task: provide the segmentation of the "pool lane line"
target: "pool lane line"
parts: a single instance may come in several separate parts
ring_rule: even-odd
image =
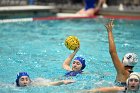
[[[2,19],[1,18],[0,23],[7,23],[18,22],[22,22],[33,21],[33,18],[17,18],[15,19]]]
[[[61,20],[70,19],[74,19],[87,18],[97,18],[97,16],[86,17],[80,16],[82,17],[59,17],[54,16],[50,17],[36,17],[32,19],[35,20]]]
[[[0,19],[0,23],[4,23],[19,22],[25,22],[29,21],[44,20],[58,20],[73,19],[83,19],[81,18],[85,19],[100,18],[105,18],[109,19],[110,18],[119,19],[134,20],[140,20],[140,16],[119,16],[115,15],[117,16],[108,15],[102,16],[98,15],[100,16],[96,16],[84,17],[58,17],[54,16],[48,17],[41,17],[27,18],[23,18],[9,19]]]

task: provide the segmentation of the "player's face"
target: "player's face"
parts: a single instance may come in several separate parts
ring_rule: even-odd
[[[129,84],[128,87],[129,90],[134,90],[132,91],[138,90],[140,83],[138,79],[130,79],[128,83]]]
[[[19,80],[19,86],[24,87],[24,86],[28,86],[30,84],[30,80],[28,76],[22,76]]]
[[[74,60],[73,64],[72,65],[72,69],[73,71],[77,71],[81,70],[82,65],[80,61],[78,60]]]

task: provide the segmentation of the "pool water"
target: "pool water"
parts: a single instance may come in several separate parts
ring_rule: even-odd
[[[116,72],[112,63],[108,48],[108,43],[107,32],[104,26],[107,23],[108,19],[96,18],[98,19],[88,19],[54,20],[38,21],[28,22],[6,23],[1,23],[0,26],[0,84],[7,84],[6,86],[0,85],[0,93],[80,93],[80,91],[98,87],[107,86],[112,86],[114,82],[115,78]],[[73,51],[67,49],[64,44],[64,40],[71,35],[78,36],[81,45],[79,50],[76,56],[83,56],[86,60],[86,67],[84,70],[86,74],[80,75],[76,75],[78,76],[69,78],[77,81],[76,82],[68,85],[55,86],[43,87],[34,87],[18,88],[9,86],[7,85],[15,82],[17,72],[25,71],[29,73],[31,78],[34,79],[40,77],[55,81],[63,79],[68,79],[63,76],[66,72],[62,67],[63,62]],[[136,20],[123,20],[115,20],[115,26],[113,30],[114,35],[117,49],[120,61],[124,55],[129,52],[133,52],[140,56],[140,33],[139,28],[140,21]],[[134,71],[139,72],[140,70],[140,62],[134,67]]]

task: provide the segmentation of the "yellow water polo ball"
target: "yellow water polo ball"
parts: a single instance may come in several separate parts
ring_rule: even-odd
[[[78,47],[80,46],[80,42],[78,38],[75,36],[70,36],[66,38],[65,42],[65,46],[70,50],[74,50]]]

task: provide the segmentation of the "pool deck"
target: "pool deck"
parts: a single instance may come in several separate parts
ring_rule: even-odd
[[[42,14],[44,16],[51,16],[49,15],[48,14],[53,12],[54,14],[55,12],[52,11],[56,9],[56,7],[54,6],[45,6],[33,5],[29,5],[27,6],[10,6],[0,7],[0,19],[6,19],[12,17],[16,18],[17,17],[22,17],[20,18],[25,17],[27,17],[36,15],[40,14],[41,15]],[[26,16],[28,15],[30,16]]]
[[[28,6],[12,6],[0,7],[0,12],[5,12],[9,11],[7,12],[12,11],[24,11],[37,10],[51,10],[56,8],[53,6],[38,6],[34,5],[30,5]]]
[[[112,15],[125,16],[139,16],[140,18],[140,6],[131,6],[127,7],[125,6],[124,5],[123,10],[119,10],[119,6],[111,6],[109,7],[104,9],[104,8],[101,9],[99,13],[101,15]]]
[[[37,13],[39,12],[46,13],[46,14],[52,12],[53,12],[53,15],[46,15],[46,17],[49,16],[56,16],[57,13],[75,13],[83,7],[79,6],[67,6],[67,5],[62,7],[60,6],[45,6],[33,5],[29,5],[27,6],[12,6],[0,7],[0,19],[4,19],[8,17],[7,16],[17,15],[21,15],[19,14],[24,15],[22,14],[26,15],[30,14],[32,11],[32,15]],[[118,6],[110,6],[107,8],[102,8],[98,13],[98,15],[113,16],[127,16],[140,17],[140,6],[134,6],[124,7],[124,11],[123,9],[122,11],[118,9],[120,7]],[[45,16],[45,14],[43,15]]]
[[[127,6],[129,7],[123,6],[123,10],[120,10],[119,7],[121,6],[109,6],[106,8],[101,8],[99,12],[98,11],[98,15],[112,15],[117,16],[115,15],[128,16],[140,16],[140,6]],[[70,13],[75,13],[83,7],[77,6],[78,7],[73,6],[75,7],[66,6],[65,7],[64,6],[62,10],[62,8],[58,9],[61,11],[59,12],[67,13],[65,12]]]

